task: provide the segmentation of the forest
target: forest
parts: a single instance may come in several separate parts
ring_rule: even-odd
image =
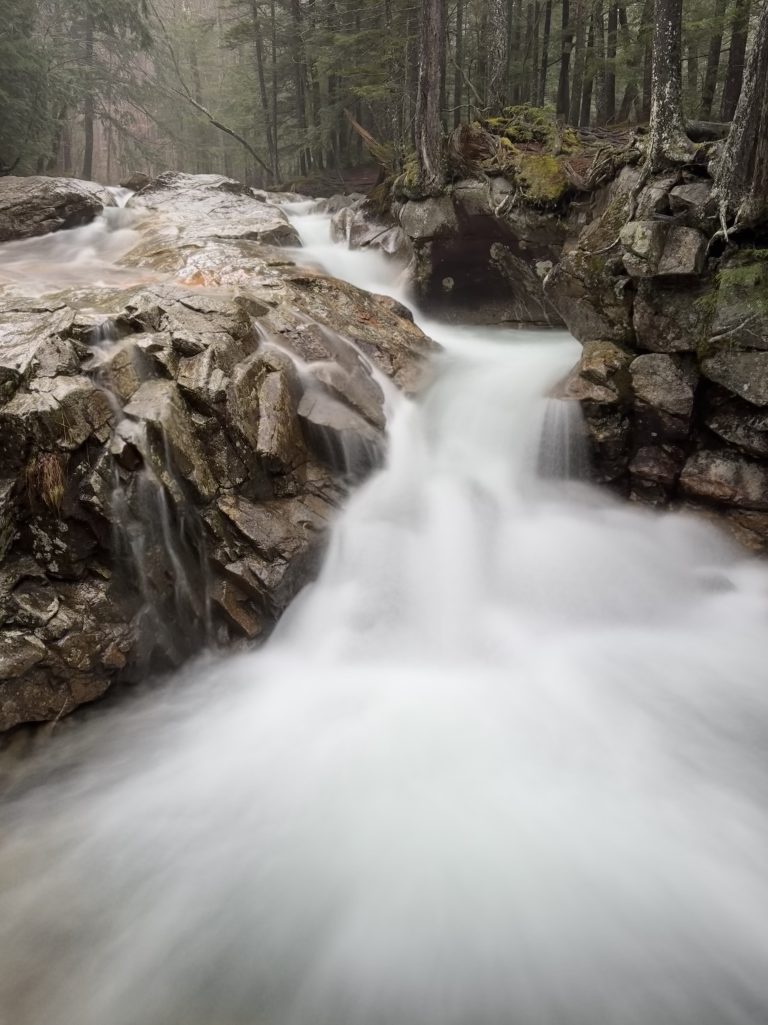
[[[651,114],[653,33],[670,4],[664,0],[641,0],[351,0],[38,0],[0,0],[0,172],[61,174],[114,183],[134,171],[155,174],[167,169],[224,173],[260,186],[286,185],[310,177],[330,177],[342,191],[353,169],[372,164],[370,147],[394,167],[402,166],[414,148],[421,71],[432,119],[446,131],[462,123],[491,119],[511,104],[549,108],[558,121],[597,135],[609,128],[644,124]],[[753,0],[687,0],[677,9],[681,104],[686,119],[728,123],[734,116],[741,89],[749,34],[759,12]],[[424,46],[425,21],[435,43],[432,64]]]

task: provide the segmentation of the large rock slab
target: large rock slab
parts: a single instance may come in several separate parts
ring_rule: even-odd
[[[23,177],[8,176],[0,178],[0,242],[37,236],[87,223],[100,214],[105,206],[115,205],[109,191],[96,183],[74,179],[39,176]]]
[[[175,172],[169,172],[154,180],[129,200],[129,206],[159,212],[176,226],[186,242],[207,238],[244,239],[275,245],[300,245],[300,239],[279,206],[257,199],[252,189],[234,180],[218,175],[192,175]]]
[[[0,718],[0,731],[24,722],[53,719],[102,694],[115,682],[175,666],[204,644],[226,645],[266,637],[287,605],[317,571],[333,515],[351,486],[371,472],[385,448],[386,406],[396,388],[415,392],[423,385],[428,357],[438,348],[415,326],[404,307],[300,266],[272,243],[296,241],[282,211],[226,179],[172,177],[149,185],[143,193],[155,216],[140,223],[142,239],[126,261],[165,280],[117,291],[101,287],[34,300],[0,294]]]

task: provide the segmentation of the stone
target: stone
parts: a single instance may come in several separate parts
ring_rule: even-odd
[[[682,449],[666,446],[643,446],[636,451],[629,464],[630,473],[636,478],[661,485],[666,490],[671,490],[675,484],[681,470],[685,456]]]
[[[694,277],[700,275],[704,269],[707,241],[702,232],[694,228],[669,224],[662,220],[631,221],[621,228],[619,238],[624,249],[623,262],[628,274],[634,278],[675,277]]]
[[[712,185],[710,181],[701,180],[676,186],[669,192],[669,205],[673,214],[685,212],[693,216],[695,220],[699,221],[705,218],[705,210],[710,200]]]
[[[420,200],[410,200],[405,203],[399,213],[400,224],[406,235],[414,241],[423,241],[456,233],[458,222],[452,199],[448,194],[439,197]]]
[[[707,240],[703,233],[695,228],[674,225],[669,231],[658,266],[657,273],[659,277],[697,277],[703,272],[706,258]]]
[[[6,176],[0,178],[0,242],[31,237],[85,224],[94,219],[106,206],[115,205],[107,189],[94,183],[75,179],[37,176],[22,177]]]
[[[722,386],[735,395],[758,407],[768,406],[768,352],[752,352],[727,349],[700,361],[702,374],[710,380]]]
[[[308,444],[320,459],[339,472],[357,478],[363,477],[380,463],[382,454],[382,440],[380,434],[355,411],[332,397],[317,390],[307,390],[297,410]]]
[[[217,176],[169,177],[141,190],[152,217],[138,222],[139,243],[125,259],[144,279],[150,270],[165,279],[124,289],[105,287],[52,297],[0,296],[0,668],[0,730],[66,715],[80,703],[96,699],[117,680],[135,680],[179,664],[215,634],[224,644],[266,636],[290,601],[318,571],[330,520],[343,494],[382,457],[385,423],[383,377],[413,394],[425,386],[427,358],[439,348],[416,327],[408,311],[391,298],[374,296],[297,263],[301,256],[276,247],[296,240],[274,198]]]
[[[601,405],[616,405],[624,403],[629,397],[630,378],[628,371],[632,359],[631,355],[611,341],[592,341],[584,344],[580,361],[566,382],[565,393],[567,397]]]
[[[768,510],[768,466],[751,460],[744,456],[728,450],[704,450],[693,453],[686,462],[680,477],[680,485],[686,495],[713,502],[764,511]]]
[[[668,413],[676,417],[689,418],[693,409],[695,386],[695,377],[688,367],[670,355],[653,353],[639,356],[631,362],[629,369],[632,380],[632,387],[636,400],[664,413]]]
[[[706,426],[726,442],[748,455],[762,459],[768,459],[768,411],[762,412],[744,403],[733,401],[722,405],[705,417]]]
[[[279,207],[257,200],[249,188],[234,180],[218,175],[191,175],[170,171],[153,180],[129,201],[128,205],[160,213],[178,226],[183,241],[189,243],[205,237],[215,237],[223,239],[245,239],[273,245],[301,245],[297,233]]]
[[[638,280],[633,308],[632,320],[638,348],[651,352],[671,353],[696,351],[705,336],[708,316],[703,300],[707,294],[707,287],[676,286],[663,284],[656,280]]]

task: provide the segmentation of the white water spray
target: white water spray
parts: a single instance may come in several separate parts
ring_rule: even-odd
[[[433,388],[417,403],[401,400],[392,418],[388,465],[353,497],[336,527],[322,576],[290,609],[266,649],[186,671],[173,687],[95,721],[51,756],[48,782],[11,805],[0,863],[0,1004],[13,1025],[760,1025],[768,1019],[768,916],[765,628],[768,576],[710,528],[686,517],[656,516],[611,502],[585,485],[539,478],[540,436],[548,392],[575,359],[576,345],[564,335],[427,326],[446,347]],[[314,259],[382,291],[394,281],[381,256],[330,249],[323,241],[328,221],[295,216]],[[62,758],[83,766],[65,773]]]

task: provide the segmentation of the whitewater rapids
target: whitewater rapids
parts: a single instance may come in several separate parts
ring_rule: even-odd
[[[97,717],[52,746],[35,785],[6,805],[0,865],[0,1019],[4,1025],[764,1025],[768,1019],[767,666],[768,574],[701,521],[675,515],[658,516],[611,501],[585,484],[540,473],[541,463],[579,466],[579,445],[545,397],[577,358],[578,345],[563,334],[450,327],[424,324],[445,347],[431,390],[417,402],[392,398],[388,465],[353,496],[336,524],[322,575],[289,610],[266,649],[186,668],[168,687]],[[399,294],[395,270],[380,257],[329,245],[327,220],[298,205],[290,212],[306,244],[302,257],[374,291]]]

